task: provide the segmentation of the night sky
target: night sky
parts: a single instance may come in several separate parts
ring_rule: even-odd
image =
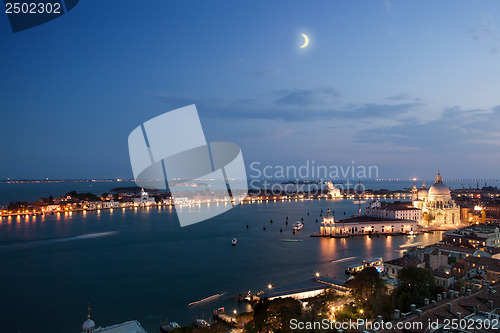
[[[83,0],[70,12],[50,22],[22,32],[12,33],[7,16],[0,12],[0,138],[1,148],[0,179],[89,178],[132,178],[127,143],[128,133],[147,120],[178,107],[196,104],[208,141],[230,141],[241,145],[247,166],[254,161],[272,165],[303,165],[308,159],[318,165],[378,165],[381,178],[432,178],[439,168],[445,178],[497,178],[500,158],[500,2],[496,1],[229,1],[95,1]],[[301,50],[302,32],[310,37],[310,46]]]

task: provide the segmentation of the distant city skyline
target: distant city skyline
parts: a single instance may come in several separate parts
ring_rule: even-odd
[[[432,179],[439,169],[445,179],[497,179],[500,160],[500,96],[500,79],[498,63],[500,59],[500,3],[493,1],[455,1],[411,3],[400,1],[331,2],[211,2],[187,3],[156,0],[142,6],[119,2],[81,2],[70,13],[43,25],[13,35],[6,14],[0,15],[0,40],[4,50],[0,65],[2,162],[0,166],[0,179],[131,179],[132,175],[127,146],[127,136],[138,124],[178,107],[196,104],[207,140],[234,142],[241,147],[246,165],[256,161],[268,165],[300,165],[313,160],[319,165],[377,165],[380,178]],[[309,36],[309,45],[301,50],[303,32]]]

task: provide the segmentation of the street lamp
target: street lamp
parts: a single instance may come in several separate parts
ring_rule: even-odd
[[[272,284],[268,284],[268,288],[269,290],[273,288]]]

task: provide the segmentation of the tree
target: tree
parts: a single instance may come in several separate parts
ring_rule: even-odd
[[[357,302],[364,302],[370,297],[377,293],[384,292],[386,291],[386,287],[377,270],[373,267],[367,267],[353,277],[353,279],[346,282],[345,286],[352,288],[352,293],[355,298]]]
[[[267,299],[260,300],[254,307],[253,323],[253,329],[257,332],[291,332],[290,326],[289,324],[291,319],[298,318],[301,314],[301,303],[295,299],[290,297],[288,298],[280,298],[270,301]]]
[[[27,209],[28,209],[29,203],[25,201],[23,202],[15,201],[17,202],[10,202],[7,209],[10,211],[16,212],[17,211],[23,211]]]
[[[367,267],[360,272],[352,279],[346,282],[345,286],[352,288],[351,293],[359,307],[363,308],[363,311],[368,312],[372,315],[382,313],[382,307],[388,302],[390,307],[391,301],[385,298],[390,296],[387,293],[387,289],[384,282],[375,267]],[[380,302],[381,299],[385,299],[383,303]]]
[[[418,306],[423,306],[425,297],[429,299],[436,293],[436,285],[435,280],[430,271],[426,269],[413,266],[409,266],[400,270],[398,276],[398,286],[394,293],[396,303],[400,310],[405,312],[410,310],[411,304],[415,304]]]

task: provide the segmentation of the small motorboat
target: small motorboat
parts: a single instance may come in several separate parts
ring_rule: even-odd
[[[160,326],[160,332],[166,333],[169,332],[173,331],[175,329],[181,328],[181,327],[178,323],[165,321],[166,322],[162,322]]]
[[[210,322],[209,324],[206,320],[202,319],[196,319],[196,321],[194,323],[195,326],[199,328],[206,328],[210,327]]]
[[[237,238],[233,238],[231,244],[232,242],[232,246],[236,246],[238,241]]]
[[[293,224],[293,229],[294,231],[298,231],[302,229],[304,225],[302,222],[298,221]]]

